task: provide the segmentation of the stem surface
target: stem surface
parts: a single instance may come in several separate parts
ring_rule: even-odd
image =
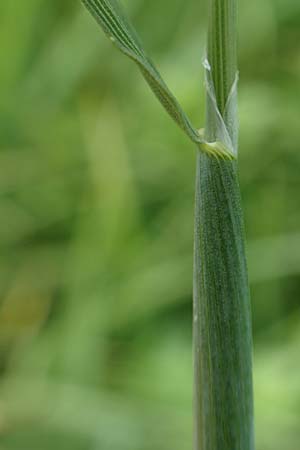
[[[222,161],[197,152],[195,222],[194,285],[194,326],[195,414],[195,450],[254,450],[252,374],[252,338],[250,304],[244,237],[244,227],[236,162]],[[207,56],[210,64],[217,104],[226,125],[232,124],[233,117],[228,117],[225,106],[237,73],[236,42],[236,0],[211,0]],[[212,142],[216,137],[215,115],[211,101],[207,100],[207,111],[206,136]]]

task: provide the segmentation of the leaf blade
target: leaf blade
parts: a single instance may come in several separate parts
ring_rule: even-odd
[[[205,140],[204,135],[195,128],[177,100],[166,84],[156,67],[146,53],[134,28],[126,16],[118,0],[82,0],[82,2],[117,48],[137,64],[144,78],[153,92],[169,115],[185,133],[189,137],[192,142],[196,144],[199,150],[210,155],[227,159],[234,159],[234,155],[223,145],[218,145],[218,143],[209,143]]]

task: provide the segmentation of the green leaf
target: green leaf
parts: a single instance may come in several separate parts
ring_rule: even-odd
[[[162,105],[173,119],[186,134],[198,147],[202,151],[209,155],[227,159],[234,159],[234,155],[225,145],[220,142],[207,143],[205,139],[204,135],[194,128],[186,114],[175,97],[169,89],[151,60],[147,55],[138,37],[136,32],[130,22],[126,17],[118,0],[82,0],[83,3],[101,26],[104,31],[117,48],[135,62],[138,66],[143,76],[154,93]]]

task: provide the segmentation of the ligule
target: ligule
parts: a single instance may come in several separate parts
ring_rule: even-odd
[[[236,160],[236,156],[229,150],[225,147],[223,143],[219,141],[214,141],[216,142],[207,142],[199,144],[199,148],[200,150],[208,155],[213,157],[217,159],[232,161]]]

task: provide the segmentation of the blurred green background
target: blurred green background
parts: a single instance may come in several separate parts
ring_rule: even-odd
[[[78,0],[0,1],[0,215],[0,450],[192,450],[192,353],[191,349],[193,221],[195,150],[158,104],[134,66],[110,45]],[[245,212],[254,325],[254,362],[257,450],[300,450],[300,207],[299,101],[300,97],[300,4],[298,0],[240,0],[240,176]],[[207,5],[203,0],[168,0],[160,1],[125,0],[126,7],[154,61],[196,124],[203,125],[204,101],[202,58],[204,54]]]

